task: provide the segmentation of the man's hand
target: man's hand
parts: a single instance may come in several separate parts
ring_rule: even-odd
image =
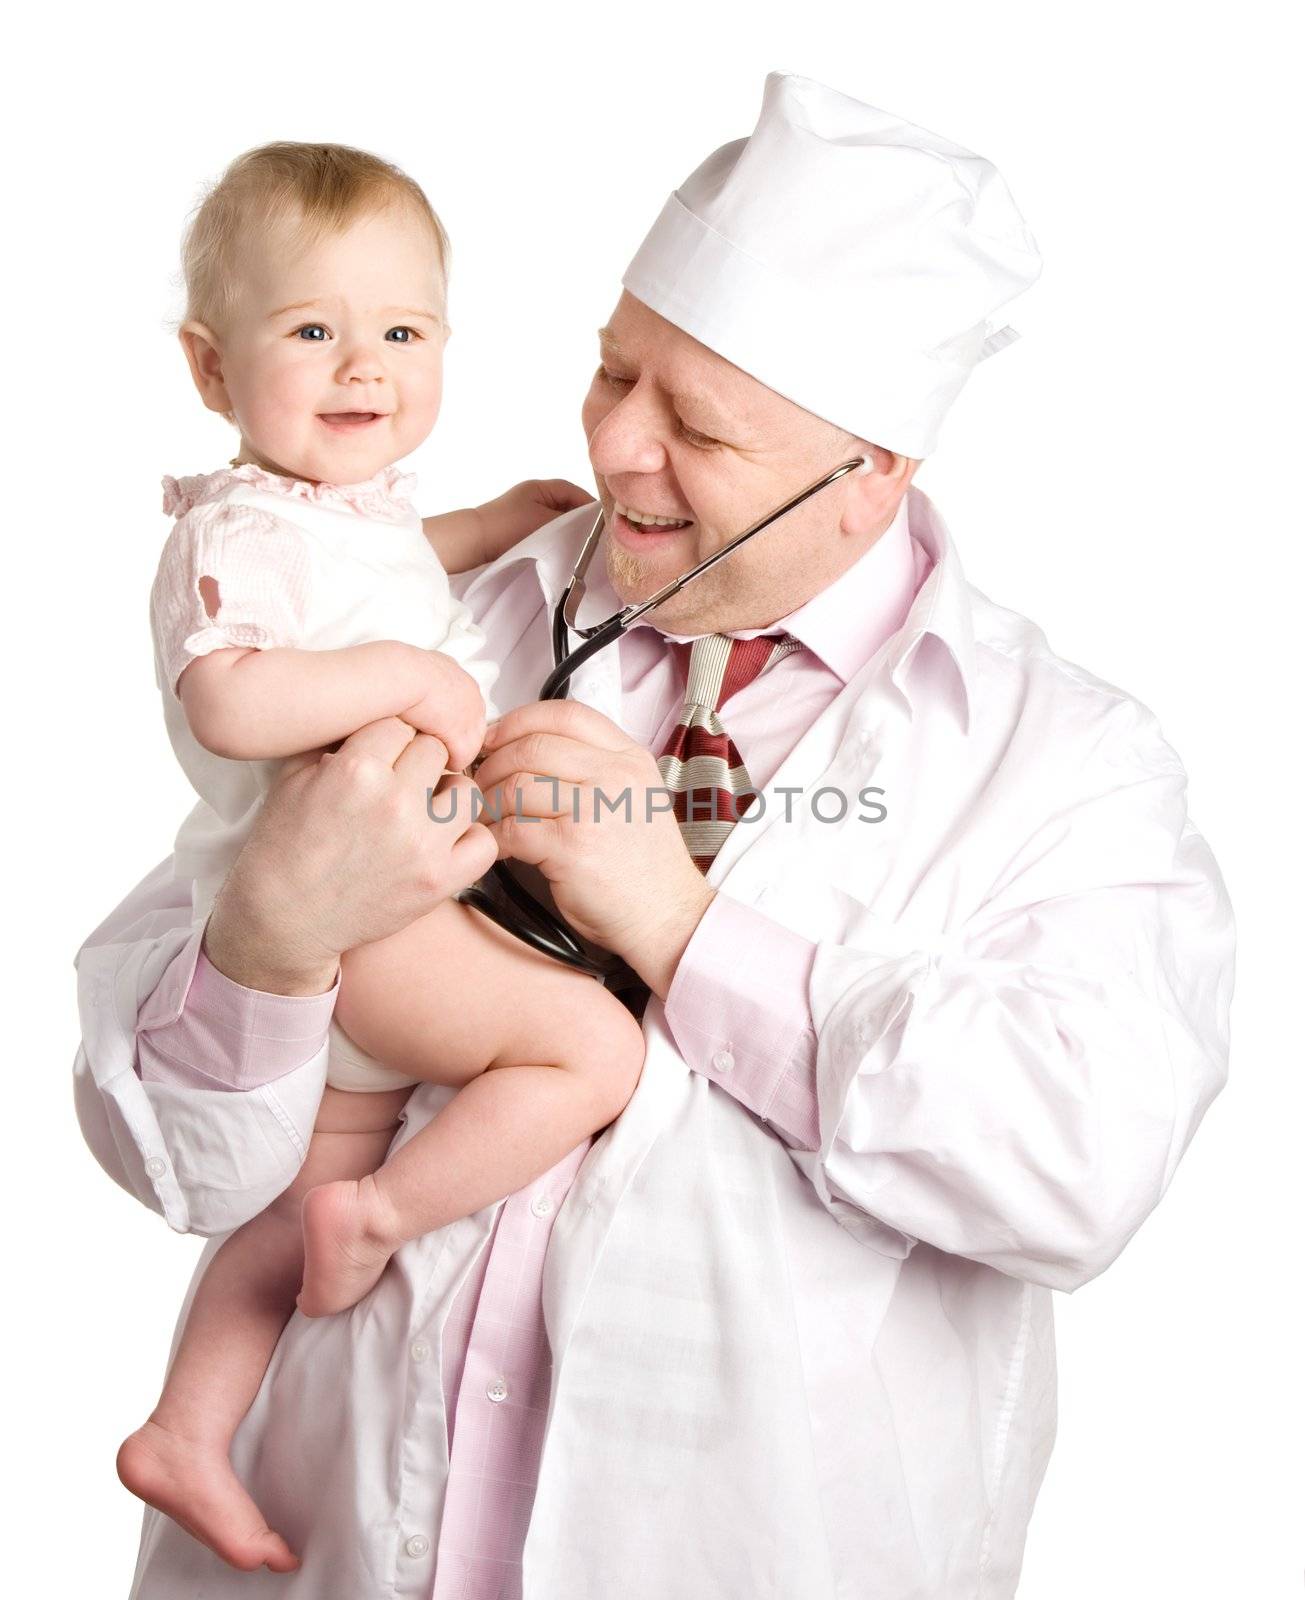
[[[482,562],[494,559],[539,527],[568,511],[594,500],[593,494],[566,480],[530,480],[518,484],[501,495],[475,508],[481,527]]]
[[[396,717],[367,724],[332,752],[313,752],[288,759],[212,908],[203,944],[210,962],[235,982],[270,993],[319,994],[331,988],[342,952],[396,933],[484,874],[496,857],[496,845],[487,828],[472,819],[475,786],[469,777],[445,773],[445,747]],[[445,821],[433,821],[427,809],[427,789],[437,790],[432,810]]]
[[[475,779],[486,798],[484,820],[503,855],[536,865],[548,879],[557,907],[578,933],[621,956],[663,1000],[684,949],[714,895],[684,846],[656,760],[606,717],[590,707],[566,700],[527,704],[507,713],[491,729]]]
[[[427,652],[429,675],[428,684],[421,699],[398,714],[420,733],[430,735],[443,742],[447,752],[447,767],[459,772],[471,763],[480,750],[485,729],[484,700],[477,683],[464,668],[450,657],[437,650]]]

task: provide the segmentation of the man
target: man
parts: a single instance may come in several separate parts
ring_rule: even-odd
[[[525,1191],[401,1250],[374,1293],[346,1317],[291,1321],[234,1449],[235,1467],[304,1563],[293,1578],[234,1574],[167,1520],[147,1511],[136,1596],[523,1596],[532,1600],[1010,1596],[1055,1429],[1052,1289],[1072,1290],[1107,1267],[1158,1200],[1225,1073],[1233,922],[1216,863],[1186,817],[1184,771],[1143,705],[1052,653],[1037,627],[969,587],[945,525],[910,479],[971,368],[1012,336],[989,319],[1038,274],[1036,248],[995,169],[961,147],[799,78],[772,76],[754,135],[716,152],[671,199],[627,272],[583,414],[608,534],[579,622],[645,597],[843,460],[868,461],[708,572],[575,674],[571,702],[537,704],[554,606],[592,518],[569,512],[472,576],[462,592],[502,661],[499,720],[474,781],[523,811],[488,824],[501,853],[539,869],[561,914],[588,940],[623,957],[648,987],[644,1076],[621,1118]],[[465,776],[442,780],[454,824],[431,825],[423,792],[441,779],[426,741],[389,721],[360,730],[334,755],[292,763],[203,930],[186,924],[187,890],[158,868],[90,939],[79,960],[86,1044],[76,1064],[83,1129],[107,1170],[178,1229],[218,1236],[291,1182],[320,1096],[340,952],[395,931],[476,877],[488,853]],[[437,1114],[449,1091],[416,1089],[401,1140]],[[705,795],[724,805],[715,822],[691,815]],[[683,823],[655,801],[675,790]]]

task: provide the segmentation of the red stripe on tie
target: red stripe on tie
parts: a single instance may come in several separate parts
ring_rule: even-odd
[[[699,756],[714,756],[727,760],[727,764],[732,765],[737,763],[729,760],[729,752],[734,749],[732,741],[726,733],[714,734],[699,726],[690,728],[681,723],[672,729],[661,755],[675,757],[683,761]]]
[[[751,639],[735,639],[732,646],[721,692],[713,709],[719,710],[735,695],[757,677],[766,665],[777,640],[772,636],[760,635]]]
[[[678,791],[673,794],[673,814],[678,822],[736,822],[756,800],[756,793],[752,790],[736,795],[725,789],[700,787],[689,791]]]
[[[722,822],[733,825],[757,800],[739,750],[722,726],[717,712],[784,652],[776,649],[788,636],[759,635],[750,639],[729,639],[722,635],[708,635],[690,645],[672,641],[671,648],[687,658],[685,699],[677,725],[671,729],[659,759],[665,787],[673,793],[674,814],[689,844],[688,828],[694,823]],[[690,787],[682,770],[676,783],[669,780],[670,757],[685,765],[700,757],[713,757],[736,776],[732,781],[740,786],[738,792],[715,781]],[[693,853],[692,860],[706,873],[715,855]],[[716,688],[715,673],[721,674]]]

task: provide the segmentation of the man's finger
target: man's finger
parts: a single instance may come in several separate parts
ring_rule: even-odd
[[[484,823],[488,803],[472,779],[460,774],[450,774],[439,783],[425,786],[429,796],[426,813],[430,821],[445,828],[452,828],[454,838],[460,839],[475,825]]]
[[[512,740],[529,733],[556,734],[606,750],[624,750],[632,747],[633,742],[627,733],[603,713],[580,702],[565,699],[556,701],[529,702],[504,713],[487,733],[485,744],[488,749],[498,749]]]
[[[395,773],[416,786],[433,788],[438,786],[448,769],[448,754],[446,745],[436,736],[418,733],[398,754],[393,764]]]
[[[564,822],[560,819],[545,817],[531,821],[506,817],[502,821],[489,823],[488,827],[495,840],[500,856],[505,859],[514,859],[538,867],[548,875],[548,869],[554,865],[564,833]]]
[[[450,893],[454,894],[476,882],[487,873],[499,854],[497,842],[487,827],[477,821],[461,835],[450,851],[447,860],[450,883]]]
[[[480,801],[481,819],[489,825],[516,816],[535,818],[556,818],[582,822],[600,819],[603,813],[596,796],[603,791],[542,776],[517,774],[517,782],[490,788]],[[617,815],[623,815],[623,794],[606,797],[616,809]]]
[[[614,771],[610,753],[578,740],[551,733],[535,733],[504,743],[498,743],[476,768],[475,781],[484,791],[516,774],[556,778],[571,783],[598,783],[604,775]]]
[[[399,757],[417,735],[414,726],[396,717],[387,717],[367,724],[353,733],[340,745],[338,753],[371,756],[389,766],[394,766]]]

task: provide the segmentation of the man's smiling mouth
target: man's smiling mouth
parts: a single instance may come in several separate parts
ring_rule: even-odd
[[[619,502],[614,502],[614,513],[635,531],[644,532],[677,531],[689,526],[692,520],[665,516],[625,506]]]

